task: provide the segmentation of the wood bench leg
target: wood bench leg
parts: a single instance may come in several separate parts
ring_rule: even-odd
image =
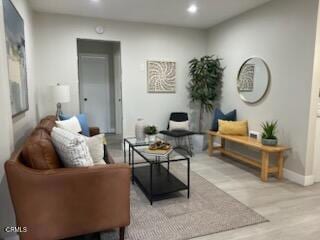
[[[268,181],[269,164],[269,153],[264,151],[262,151],[262,160],[261,164],[262,162],[261,169],[261,180],[265,182]]]
[[[208,135],[208,155],[211,156],[212,156],[213,152],[213,135],[209,134]]]
[[[221,138],[221,146],[222,150],[224,150],[225,150],[225,144],[226,140],[223,138]],[[223,156],[224,155],[223,152],[224,151],[221,151],[221,155]]]
[[[278,155],[278,171],[277,175],[276,175],[279,180],[282,180],[283,179],[283,175],[284,159],[283,152],[279,152]]]

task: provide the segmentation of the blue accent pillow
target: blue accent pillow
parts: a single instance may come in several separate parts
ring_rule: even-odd
[[[71,118],[72,116],[72,115],[61,113],[60,112],[59,119],[62,121],[67,120]]]
[[[90,132],[88,124],[87,118],[85,114],[80,114],[76,115],[76,116],[79,121],[81,128],[82,131],[80,132],[84,135],[90,137]],[[66,114],[62,113],[61,113],[59,117],[60,117],[60,120],[67,120],[71,118],[73,116],[71,115]]]
[[[211,130],[214,131],[218,131],[218,120],[235,121],[237,120],[237,114],[236,110],[234,110],[226,114],[225,114],[218,108],[217,107],[214,111],[214,115]]]

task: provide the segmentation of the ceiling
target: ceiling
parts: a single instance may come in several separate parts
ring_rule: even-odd
[[[208,28],[225,20],[270,1],[271,0],[29,0],[33,9],[40,12],[67,14],[116,20],[135,22],[152,23],[178,26],[198,28]],[[197,4],[198,10],[195,14],[190,14],[186,9],[192,4]]]

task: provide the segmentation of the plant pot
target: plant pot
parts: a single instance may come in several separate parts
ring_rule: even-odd
[[[278,143],[277,139],[268,139],[262,138],[261,142],[263,145],[272,146],[276,146]]]
[[[147,135],[147,139],[149,143],[153,143],[156,142],[156,136],[158,135],[155,134],[153,135]]]
[[[193,151],[195,153],[199,153],[204,151],[207,147],[207,135],[205,134],[201,134],[200,133],[192,135],[192,139]]]

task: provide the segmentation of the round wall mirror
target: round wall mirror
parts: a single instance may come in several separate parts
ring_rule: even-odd
[[[248,103],[255,103],[261,100],[265,95],[267,91],[269,86],[270,76],[269,70],[267,64],[262,59],[254,57],[255,58],[250,58],[243,63],[239,71],[237,81],[237,88],[239,93],[242,100]]]

